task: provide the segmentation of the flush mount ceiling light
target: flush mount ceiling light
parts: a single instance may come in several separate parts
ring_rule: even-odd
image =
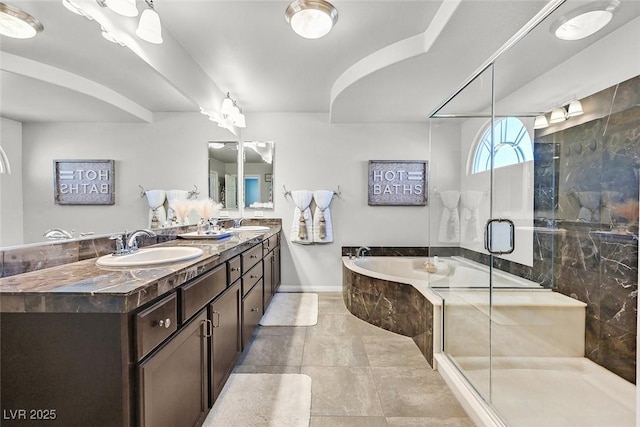
[[[137,36],[148,42],[156,44],[161,44],[163,41],[161,31],[162,31],[161,26],[160,18],[154,7],[153,0],[145,0],[148,6],[142,13],[136,33]]]
[[[332,4],[324,0],[295,0],[286,8],[285,15],[287,21],[298,35],[308,39],[316,39],[322,37],[328,33],[336,23],[338,18],[338,11]]]
[[[613,17],[613,13],[620,3],[619,0],[611,0],[607,1],[595,1],[575,9],[562,17],[554,23],[551,29],[555,36],[563,40],[579,40],[587,37],[597,32],[610,22]]]
[[[36,18],[16,7],[8,5],[4,3],[0,3],[0,34],[6,36],[13,38],[24,39],[33,37],[39,32],[43,31],[44,27]]]

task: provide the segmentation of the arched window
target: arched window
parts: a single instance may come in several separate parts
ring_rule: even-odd
[[[501,167],[533,160],[533,151],[532,142],[528,132],[523,122],[519,119],[515,117],[502,118],[495,122],[494,129],[495,144],[494,145],[494,168]],[[486,129],[475,145],[475,153],[471,173],[477,173],[489,170],[491,167],[491,129],[488,125]]]

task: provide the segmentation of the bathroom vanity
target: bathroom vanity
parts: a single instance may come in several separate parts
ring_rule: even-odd
[[[194,260],[151,268],[106,269],[98,267],[92,259],[6,278],[0,279],[1,314],[1,424],[8,427],[40,425],[63,426],[196,426],[201,424],[218,396],[280,283],[280,226],[271,226],[268,231],[241,233],[224,242],[201,240],[177,240],[160,244],[198,246],[205,254]]]

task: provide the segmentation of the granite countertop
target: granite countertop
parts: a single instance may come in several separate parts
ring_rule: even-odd
[[[197,259],[151,267],[109,268],[97,266],[95,258],[0,279],[0,312],[24,313],[29,312],[127,313],[160,296],[255,245],[280,231],[281,226],[271,226],[269,231],[233,233],[231,237],[220,241],[204,239],[178,239],[152,246],[193,246],[203,250],[204,254]]]

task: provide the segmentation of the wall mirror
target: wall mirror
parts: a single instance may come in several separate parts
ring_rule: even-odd
[[[275,157],[274,148],[275,145],[273,141],[244,141],[244,150],[243,180],[244,188],[244,208],[248,209],[263,210],[273,210],[273,164]]]
[[[211,141],[208,144],[208,169],[209,197],[215,201],[221,203],[224,209],[238,209],[238,143],[234,141],[225,142]]]

